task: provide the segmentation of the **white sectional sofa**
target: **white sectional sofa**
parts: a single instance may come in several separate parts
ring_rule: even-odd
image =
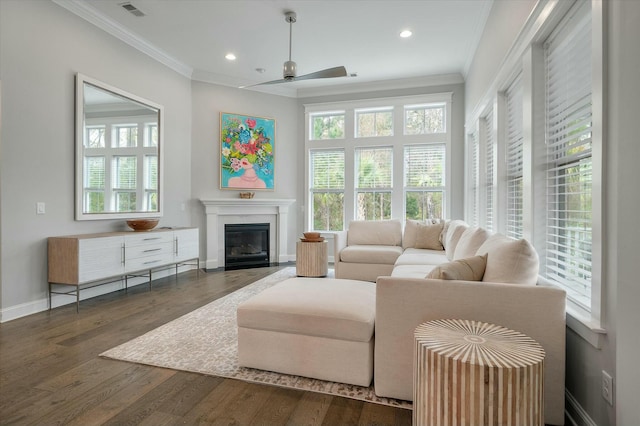
[[[467,319],[493,323],[524,333],[537,341],[545,349],[545,424],[564,425],[565,329],[565,291],[554,287],[545,286],[538,282],[538,256],[527,240],[514,240],[499,234],[492,234],[481,228],[472,228],[462,221],[451,221],[440,224],[424,224],[408,220],[403,231],[401,221],[386,221],[352,221],[347,231],[337,233],[335,238],[334,261],[336,277],[376,282],[374,373],[375,392],[380,396],[409,400],[413,399],[413,332],[420,323],[435,319]]]

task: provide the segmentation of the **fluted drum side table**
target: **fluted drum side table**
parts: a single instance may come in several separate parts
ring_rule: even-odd
[[[413,424],[437,426],[448,425],[468,426],[491,425],[520,426],[534,425],[543,426],[544,410],[543,404],[544,350],[538,343],[524,334],[496,325],[469,320],[446,319],[430,321],[422,324],[415,329]]]
[[[298,241],[296,247],[296,275],[303,277],[325,277],[328,273],[328,245],[327,241],[312,242]]]

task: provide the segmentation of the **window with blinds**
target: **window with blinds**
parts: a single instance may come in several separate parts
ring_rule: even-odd
[[[445,144],[422,144],[418,145],[408,145],[404,147],[404,169],[405,213],[406,219],[413,219],[420,220],[436,218],[444,218],[445,174],[445,161],[446,149]]]
[[[468,135],[468,141],[467,158],[468,164],[467,168],[468,172],[468,177],[467,181],[468,189],[468,199],[467,222],[472,226],[479,226],[479,143],[477,131],[473,133]]]
[[[359,138],[364,137],[391,136],[393,135],[393,107],[381,107],[383,108],[367,109],[360,109],[355,111],[355,122],[356,126],[355,137]]]
[[[546,173],[547,207],[545,273],[547,278],[563,286],[569,297],[586,309],[590,311],[591,291],[592,206],[592,142],[591,138],[592,120],[591,39],[591,19],[589,7],[582,7],[552,34],[545,44],[546,90],[546,127],[547,158]]]
[[[506,202],[507,206],[506,217],[506,234],[513,238],[520,239],[523,235],[523,90],[522,75],[520,74],[509,87],[506,92],[506,182]]]
[[[356,174],[356,220],[378,220],[391,218],[391,207],[393,184],[393,151],[391,147],[381,148],[359,148],[355,150]]]
[[[483,119],[484,132],[485,138],[484,142],[485,148],[484,190],[485,206],[484,226],[488,231],[494,231],[494,208],[496,184],[495,179],[495,147],[496,139],[493,124],[493,109],[491,109],[487,115]]]
[[[310,174],[311,210],[313,214],[313,230],[343,230],[344,220],[344,201],[345,179],[344,175],[345,165],[345,156],[343,148],[334,150],[310,150]]]

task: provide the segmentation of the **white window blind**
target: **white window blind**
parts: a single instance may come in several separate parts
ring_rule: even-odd
[[[393,150],[389,147],[383,148],[359,148],[355,150],[356,172],[356,219],[361,220],[370,220],[391,219],[391,202],[393,171]]]
[[[485,191],[484,195],[485,199],[485,228],[490,231],[493,231],[494,213],[495,189],[496,185],[494,177],[495,161],[495,142],[496,140],[493,125],[493,109],[491,109],[488,114],[484,117],[483,122],[485,129]]]
[[[571,299],[590,311],[591,292],[592,204],[591,198],[592,182],[592,151],[591,128],[592,124],[591,35],[591,21],[589,8],[585,7],[569,18],[545,44],[546,82],[547,158],[547,213],[545,273],[547,278],[563,286]]]
[[[405,214],[407,219],[417,219],[444,218],[443,208],[444,204],[445,180],[445,158],[446,148],[444,144],[421,144],[417,145],[405,145],[404,150],[404,175],[405,197]]]
[[[471,226],[479,226],[479,143],[477,131],[468,135],[468,150],[467,155],[468,161],[468,165],[467,169],[469,173],[468,178],[468,216],[467,220]]]
[[[344,194],[345,182],[344,178],[345,162],[344,150],[339,149],[335,150],[310,150],[311,196],[313,219],[313,230],[343,230],[344,224]]]
[[[523,158],[523,89],[521,73],[509,87],[506,92],[506,170],[507,174],[506,191],[507,210],[506,221],[506,235],[518,239],[523,236]]]

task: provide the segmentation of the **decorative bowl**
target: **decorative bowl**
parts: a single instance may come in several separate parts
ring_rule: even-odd
[[[254,197],[255,193],[253,192],[240,192],[239,195],[240,198],[243,199],[250,199]]]
[[[320,237],[320,232],[304,232],[303,234],[306,239],[309,240],[318,240]]]
[[[154,228],[158,223],[160,219],[154,218],[148,219],[135,219],[127,220],[126,222],[129,227],[135,231],[148,231]]]

